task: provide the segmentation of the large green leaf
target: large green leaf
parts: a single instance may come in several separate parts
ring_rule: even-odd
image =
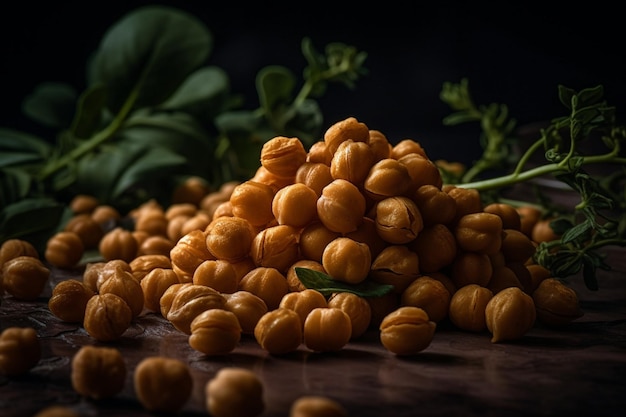
[[[291,103],[296,82],[294,74],[287,68],[281,66],[274,65],[265,67],[257,74],[256,81],[257,90],[261,107],[267,116],[271,118],[272,114],[280,107]]]
[[[101,84],[97,84],[90,87],[83,92],[79,100],[75,117],[72,123],[71,130],[76,137],[84,139],[90,137],[101,125],[103,115],[103,111],[106,101],[106,87]]]
[[[57,229],[64,212],[65,206],[53,200],[45,198],[38,198],[36,199],[25,199],[4,207],[0,212],[0,242],[13,238],[20,238],[27,239],[27,237],[37,235],[41,233],[46,234]]]
[[[30,189],[31,183],[31,177],[29,173],[22,169],[14,168],[5,168],[0,170],[0,207],[5,207],[12,203],[19,201],[25,197]]]
[[[56,129],[66,128],[70,123],[73,117],[77,95],[75,89],[71,86],[63,83],[45,82],[36,87],[34,91],[23,100],[22,107],[23,112],[29,117],[35,121],[45,126]]]
[[[52,148],[50,144],[43,139],[33,135],[13,129],[9,129],[0,127],[0,151],[2,154],[12,152],[32,153],[44,158],[48,156]]]
[[[190,14],[172,7],[152,5],[138,8],[123,17],[106,32],[89,69],[90,84],[103,83],[108,88],[108,106],[112,113],[116,114],[132,94],[137,94],[135,107],[155,106],[160,104],[175,92],[188,75],[205,63],[209,56],[213,45],[212,35],[202,21]]]

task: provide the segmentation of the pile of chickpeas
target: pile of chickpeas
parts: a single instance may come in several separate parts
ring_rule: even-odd
[[[547,325],[561,325],[582,316],[576,293],[531,259],[537,244],[532,238],[529,212],[499,202],[484,206],[477,190],[444,184],[437,164],[429,158],[419,142],[407,138],[393,145],[384,134],[351,117],[333,124],[308,151],[299,139],[277,136],[263,145],[258,172],[247,181],[227,183],[213,192],[199,179],[191,178],[177,190],[169,208],[150,200],[127,214],[133,227],[125,227],[120,213],[89,196],[76,196],[71,207],[75,214],[62,231],[49,239],[43,261],[27,241],[7,240],[0,250],[1,289],[18,299],[33,300],[41,294],[52,268],[75,268],[88,250],[97,249],[103,260],[86,264],[82,280],[70,279],[57,283],[48,304],[51,312],[62,321],[77,322],[97,341],[117,341],[141,314],[159,314],[189,338],[190,347],[206,355],[225,355],[235,350],[243,335],[253,336],[261,348],[276,356],[304,348],[317,352],[337,351],[369,330],[379,331],[381,345],[396,356],[414,355],[429,347],[439,323],[446,319],[463,332],[489,333],[494,343],[519,339],[539,321]],[[174,411],[183,406],[191,390],[187,366],[169,358],[152,358],[134,371],[139,399],[150,411]],[[121,390],[122,377],[107,384],[85,355],[103,355],[102,363],[125,374],[123,360],[114,348],[83,347],[73,360],[72,381],[76,390],[88,397],[110,396]],[[263,412],[262,388],[253,374],[235,373],[207,384],[207,408],[212,415],[225,417],[239,385],[255,392],[237,416],[254,416]],[[319,272],[335,281],[356,287],[366,282],[387,285],[391,290],[379,296],[365,296],[356,291],[338,291],[328,295],[303,285],[297,274],[299,267]],[[0,371],[10,366],[4,340],[0,338]],[[340,405],[315,397],[313,403],[345,414]],[[169,381],[161,387],[147,382],[161,376]],[[32,342],[32,333],[11,337]],[[33,359],[23,361],[22,372],[33,366]],[[215,386],[221,383],[233,384],[229,389]],[[298,416],[318,415],[300,410]]]

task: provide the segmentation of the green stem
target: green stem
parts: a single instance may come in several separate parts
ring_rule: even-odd
[[[120,129],[123,123],[133,107],[138,95],[138,89],[134,89],[115,118],[111,122],[107,127],[93,135],[90,139],[82,143],[77,147],[59,159],[53,161],[45,167],[39,175],[39,181],[45,180],[57,172],[93,150],[114,136],[116,132]]]

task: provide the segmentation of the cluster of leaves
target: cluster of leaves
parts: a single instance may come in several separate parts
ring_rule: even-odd
[[[301,89],[297,91],[298,79],[287,67],[276,65],[265,67],[255,77],[260,107],[251,110],[244,108],[243,96],[231,92],[228,75],[220,68],[208,64],[214,43],[211,32],[200,20],[180,9],[162,6],[144,6],[127,14],[109,28],[86,66],[87,88],[79,94],[71,85],[45,82],[25,99],[22,108],[30,118],[57,133],[54,138],[42,138],[25,132],[0,128],[0,243],[13,237],[35,241],[43,240],[62,224],[69,200],[77,194],[89,194],[125,213],[150,198],[167,204],[175,187],[188,176],[204,178],[210,188],[216,188],[226,181],[250,178],[259,165],[260,149],[267,140],[278,135],[298,137],[307,145],[318,139],[323,127],[322,113],[316,100],[325,93],[330,83],[339,83],[353,89],[357,79],[367,72],[363,65],[367,54],[340,42],[327,45],[324,53],[318,53],[309,38],[303,39],[301,46],[307,65],[303,72]]]
[[[458,186],[477,189],[488,202],[502,198],[502,190],[520,183],[529,183],[538,178],[548,176],[563,184],[580,198],[572,209],[554,207],[540,187],[536,187],[538,205],[552,216],[558,214],[550,224],[560,239],[540,244],[534,256],[536,261],[549,269],[555,277],[565,278],[581,273],[588,289],[597,290],[599,286],[596,275],[598,269],[610,270],[601,248],[609,246],[626,246],[626,218],[623,214],[626,207],[626,158],[623,154],[622,145],[626,140],[626,127],[617,123],[615,108],[606,103],[602,86],[575,91],[559,85],[559,99],[569,113],[551,120],[548,126],[541,130],[538,138],[519,153],[513,151],[518,140],[515,136],[515,120],[509,119],[506,105],[475,106],[470,96],[467,79],[458,84],[445,83],[440,98],[456,111],[443,121],[449,125],[478,120],[482,127],[481,143],[484,150],[482,157],[469,169],[459,175],[449,175],[447,179]],[[616,168],[609,174],[592,174],[584,169],[592,165],[610,165]],[[529,162],[539,151],[543,152],[543,163],[529,167]],[[492,169],[502,169],[508,173],[496,177],[485,175]],[[527,201],[507,201],[521,205],[532,203]]]

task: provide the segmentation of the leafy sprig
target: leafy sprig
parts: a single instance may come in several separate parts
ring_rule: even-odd
[[[514,122],[506,119],[506,106],[493,104],[487,107],[476,107],[470,97],[467,80],[463,80],[460,84],[445,84],[440,97],[456,112],[444,120],[449,125],[472,121],[480,121],[483,129],[482,141],[484,152],[481,159],[462,176],[457,178],[457,186],[476,189],[490,196],[489,191],[498,191],[522,183],[527,183],[538,177],[550,176],[563,183],[579,196],[580,200],[571,211],[565,211],[550,224],[560,238],[555,241],[540,243],[533,258],[539,263],[548,268],[555,277],[566,278],[581,272],[586,285],[590,289],[595,290],[599,287],[596,275],[598,269],[610,269],[601,250],[608,246],[626,246],[626,220],[623,215],[626,199],[623,190],[626,177],[626,159],[623,155],[622,145],[626,139],[626,127],[618,124],[614,107],[608,105],[603,98],[604,91],[602,86],[575,91],[559,85],[559,99],[570,113],[553,119],[547,127],[541,130],[539,138],[525,149],[515,165],[505,157],[511,150],[510,144],[515,142],[516,138],[512,137]],[[616,166],[614,173],[606,176],[592,175],[584,170],[588,165],[609,164]],[[498,177],[477,178],[493,167],[509,169],[509,173]],[[528,166],[531,159],[541,150],[545,161],[537,166]],[[583,142],[601,141],[604,151],[596,151],[598,146],[582,147]],[[545,200],[541,200],[540,205],[545,206]]]

